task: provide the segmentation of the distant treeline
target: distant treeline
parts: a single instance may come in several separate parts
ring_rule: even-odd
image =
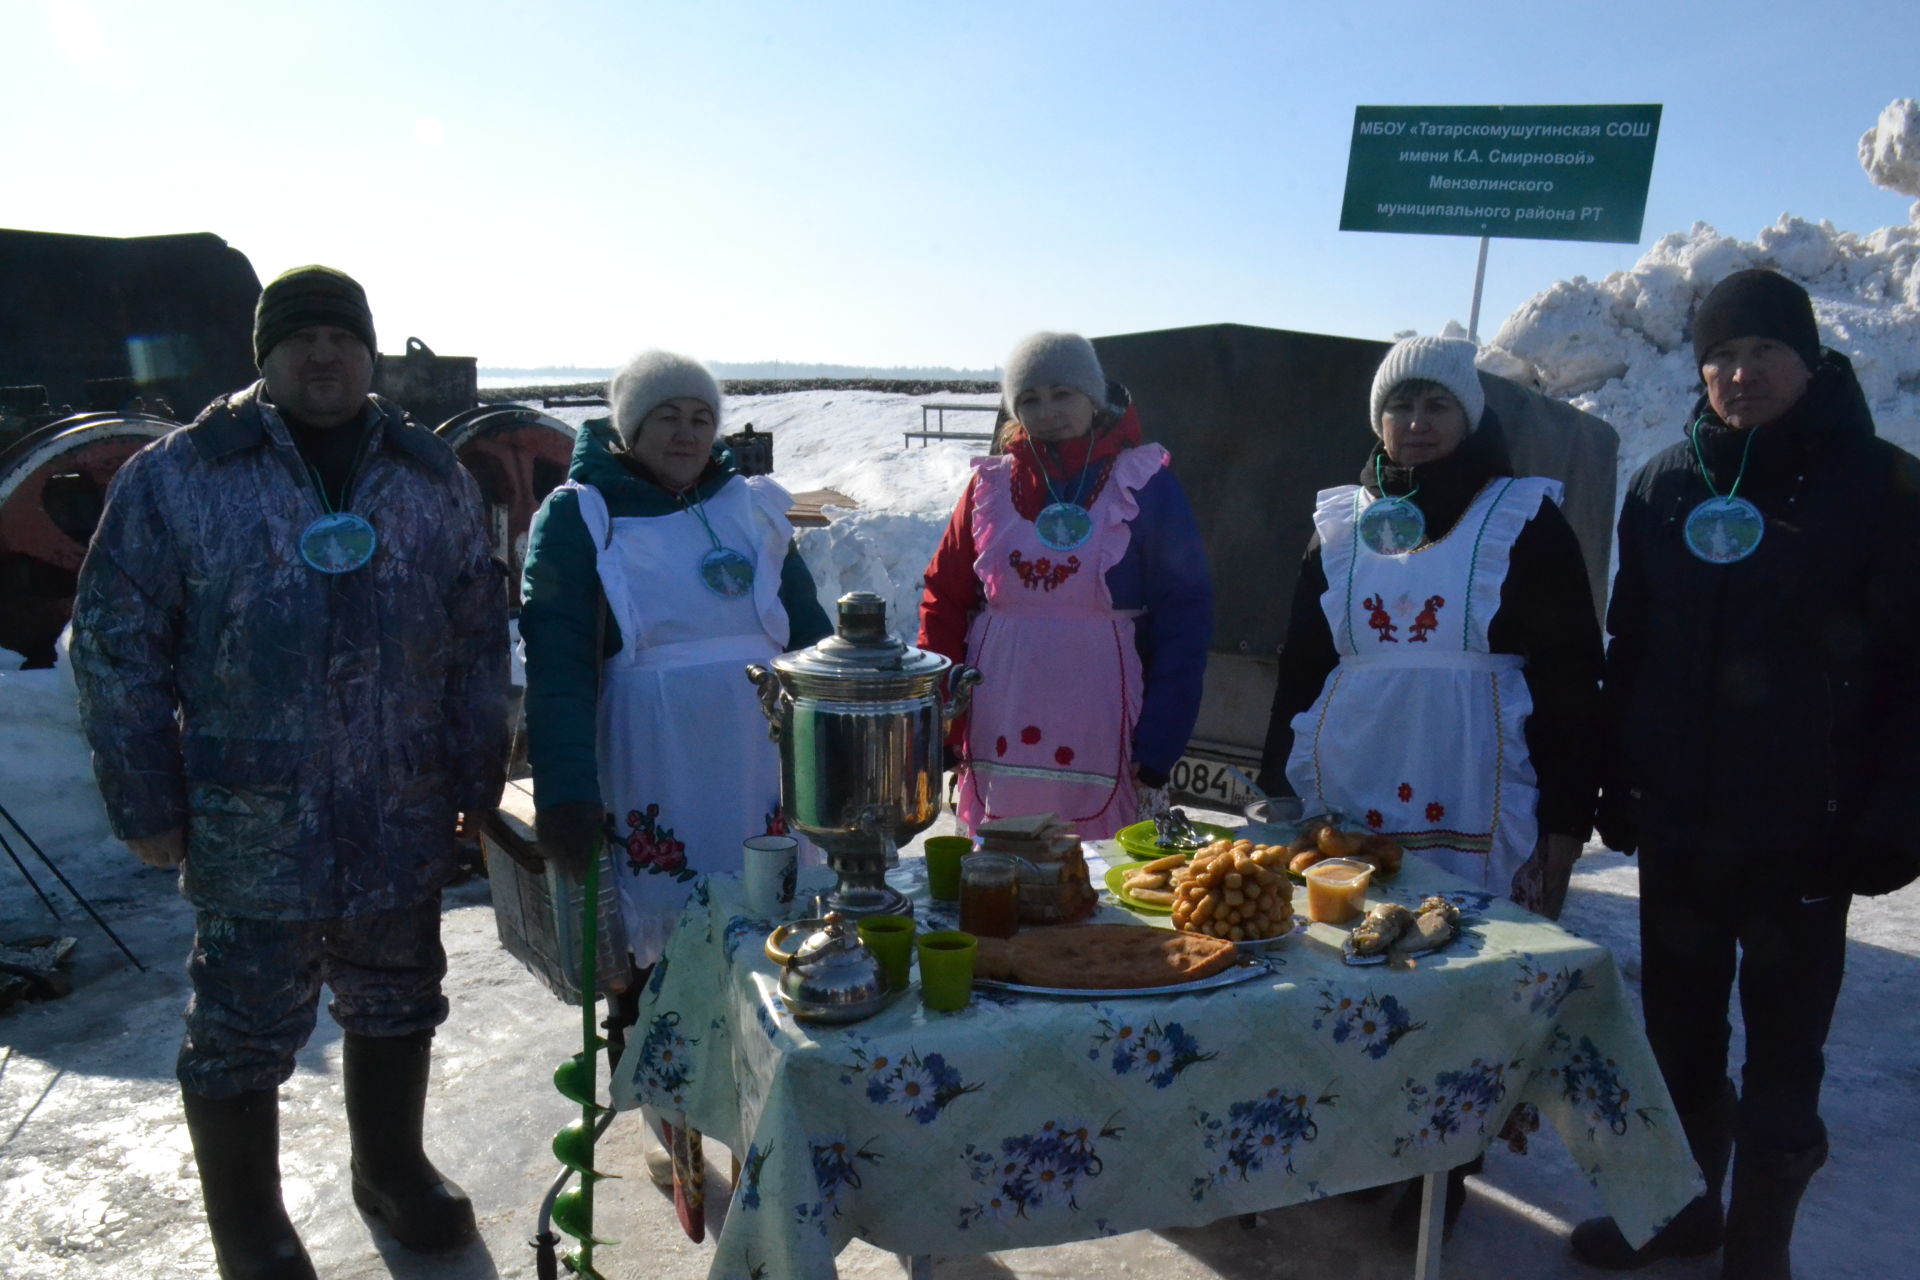
[[[736,381],[871,380],[922,383],[985,382],[998,385],[1001,370],[903,366],[884,367],[762,361],[758,362],[714,362],[708,365],[715,376],[725,381]],[[604,382],[616,371],[611,368],[549,366],[536,368],[504,367],[484,367],[477,370],[481,377],[525,377],[529,384],[547,385]]]
[[[998,381],[974,380],[848,377],[784,378],[745,378],[723,374],[721,382],[728,396],[770,395],[813,390],[851,390],[915,396],[942,394],[991,394],[999,391]],[[606,382],[568,382],[536,381],[520,386],[481,388],[476,395],[483,404],[512,403],[536,404],[547,399],[593,399],[603,395]]]

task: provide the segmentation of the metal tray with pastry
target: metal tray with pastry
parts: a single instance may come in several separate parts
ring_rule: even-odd
[[[1459,936],[1462,926],[1459,908],[1443,897],[1435,895],[1424,899],[1416,909],[1391,901],[1375,904],[1349,934],[1342,946],[1344,963],[1358,966],[1387,964],[1392,959],[1419,957],[1440,950]]]

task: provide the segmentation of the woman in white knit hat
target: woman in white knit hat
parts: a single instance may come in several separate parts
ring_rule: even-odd
[[[1345,813],[1442,867],[1537,912],[1558,917],[1574,859],[1590,830],[1596,791],[1594,746],[1602,649],[1581,550],[1558,505],[1563,487],[1555,480],[1513,476],[1498,423],[1486,405],[1470,342],[1417,336],[1394,345],[1378,369],[1370,395],[1369,421],[1377,438],[1357,483],[1323,491],[1295,595],[1265,755],[1263,781]]]
[[[1321,491],[1292,607],[1263,761],[1262,785],[1343,813],[1415,854],[1534,911],[1557,919],[1595,808],[1601,642],[1581,549],[1558,505],[1563,488],[1556,480],[1513,476],[1498,420],[1487,408],[1470,341],[1417,336],[1394,345],[1375,374],[1368,415],[1376,438],[1357,483]],[[1465,1176],[1480,1169],[1479,1157],[1450,1171],[1444,1222],[1449,1230],[1465,1202]],[[1411,1232],[1420,1211],[1417,1179],[1395,1207],[1395,1228]]]
[[[1211,582],[1200,532],[1163,447],[1142,442],[1140,423],[1124,389],[1108,382],[1091,343],[1074,334],[1038,333],[1021,342],[1006,362],[1002,399],[1011,416],[1000,455],[979,460],[926,573],[919,643],[984,674],[958,742],[959,818],[969,829],[993,819],[1053,811],[1086,838],[1107,838],[1158,799],[1196,721],[1211,629]]]

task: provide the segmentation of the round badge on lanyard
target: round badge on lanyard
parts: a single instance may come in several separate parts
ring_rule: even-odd
[[[1426,533],[1424,515],[1416,505],[1402,497],[1388,497],[1372,503],[1360,516],[1358,522],[1358,537],[1367,548],[1379,555],[1400,555],[1416,549],[1424,542]]]
[[[300,555],[309,566],[322,573],[339,574],[353,571],[364,565],[373,555],[378,543],[376,531],[366,519],[352,512],[332,512],[315,519],[302,532],[299,539]]]
[[[755,577],[754,563],[740,552],[722,545],[703,508],[703,501],[697,498],[689,499],[684,492],[678,495],[679,500],[699,521],[711,544],[711,548],[701,556],[698,566],[699,577],[708,590],[720,598],[735,599],[744,596],[752,590]]]
[[[1702,561],[1718,564],[1732,563],[1748,558],[1761,542],[1765,528],[1764,517],[1749,500],[1730,496],[1709,498],[1695,507],[1684,522],[1683,537],[1690,552]]]
[[[1759,427],[1748,428],[1739,471],[1727,494],[1721,495],[1715,487],[1698,442],[1698,429],[1703,419],[1696,419],[1689,433],[1702,477],[1712,496],[1699,504],[1687,515],[1682,531],[1683,541],[1692,555],[1706,563],[1729,564],[1743,560],[1752,554],[1762,540],[1765,529],[1765,518],[1753,503],[1737,495]]]
[[[1052,550],[1067,551],[1078,548],[1092,535],[1093,523],[1090,513],[1084,508],[1073,502],[1057,501],[1042,509],[1035,521],[1036,535],[1043,544]]]
[[[699,572],[704,585],[717,596],[731,599],[747,595],[753,587],[755,573],[754,566],[742,553],[726,547],[715,547],[704,554],[700,560]]]

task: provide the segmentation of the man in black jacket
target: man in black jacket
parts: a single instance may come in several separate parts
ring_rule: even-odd
[[[1598,827],[1611,848],[1640,854],[1643,984],[1648,1033],[1708,1189],[1645,1247],[1631,1249],[1607,1218],[1580,1224],[1573,1250],[1591,1264],[1627,1270],[1665,1256],[1708,1253],[1725,1243],[1724,1277],[1786,1277],[1793,1218],[1805,1187],[1828,1153],[1818,1109],[1824,1043],[1842,978],[1851,896],[1892,892],[1920,875],[1920,654],[1920,460],[1879,438],[1848,359],[1822,347],[1807,292],[1774,272],[1748,269],[1723,280],[1700,305],[1692,337],[1706,392],[1690,416],[1686,436],[1637,473],[1622,509],[1605,687],[1609,759]],[[1737,973],[1748,1052],[1738,1093],[1728,1078],[1729,1001]],[[1724,1216],[1720,1197],[1731,1155],[1733,1194]]]

